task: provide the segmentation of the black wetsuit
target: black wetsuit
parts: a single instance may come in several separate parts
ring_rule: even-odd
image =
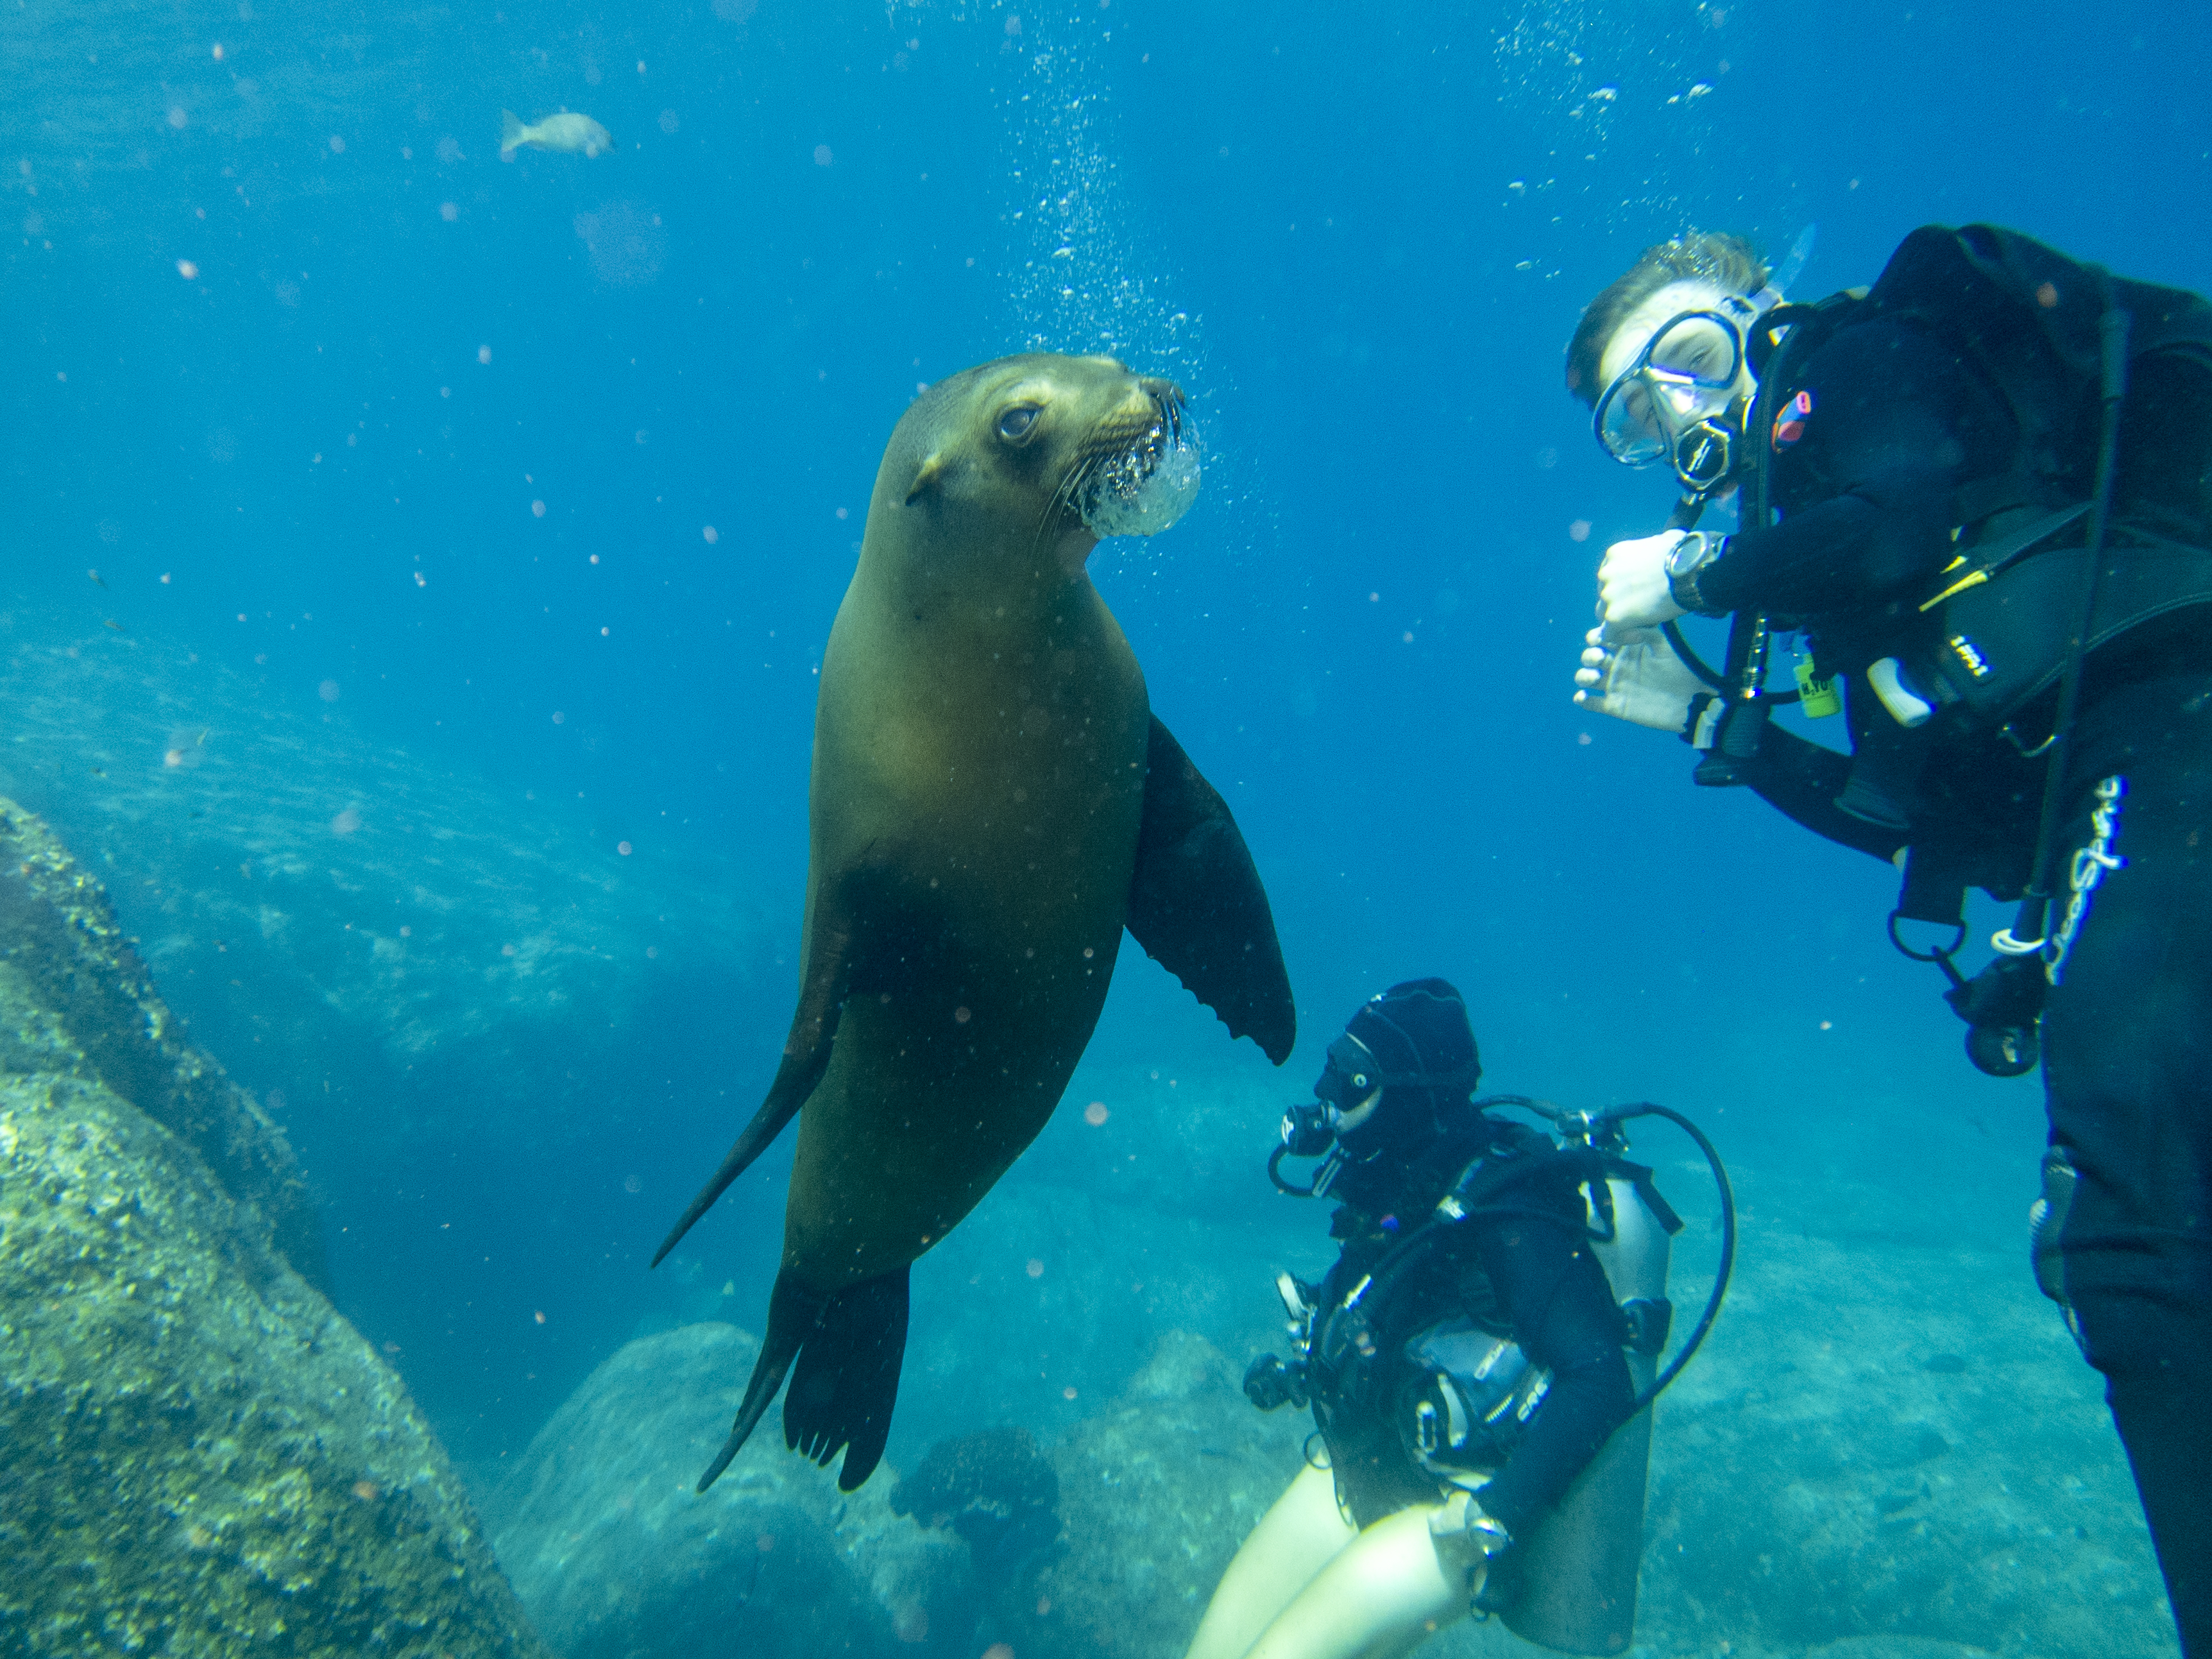
[[[2061,1238],[2066,1291],[2131,1460],[2187,1655],[2212,1659],[2212,619],[2198,610],[2119,641],[2090,659],[2066,785],[2067,817],[2051,926],[2062,925],[2100,780],[2125,780],[2108,851],[2123,860],[2090,893],[2046,1006],[2043,1054],[2051,1136],[2081,1176]],[[1782,521],[1739,535],[1699,583],[1714,605],[1800,616],[1862,661],[1878,649],[1887,607],[1917,596],[1951,556],[1948,503],[1957,484],[2004,465],[2013,440],[2008,408],[1950,352],[1905,324],[1888,320],[1840,331],[1802,371],[1814,405],[1796,442],[1773,454],[1772,492]],[[1770,725],[1763,736],[1752,787],[1790,817],[1832,839],[1887,860],[1906,844],[2001,898],[2017,896],[2029,876],[2045,772],[1993,733],[1939,738],[1926,761],[1909,831],[1884,830],[1837,810],[1849,759]],[[2122,419],[2116,525],[2212,548],[2212,371],[2181,358],[2140,362]],[[1877,707],[1852,709],[1853,735],[1887,741],[1897,729]],[[2050,698],[2016,720],[2031,734],[2048,729]]]
[[[1335,1369],[1316,1364],[1310,1379],[1340,1497],[1361,1527],[1412,1504],[1438,1501],[1443,1480],[1422,1467],[1410,1447],[1412,1367],[1402,1356],[1406,1340],[1441,1321],[1462,1316],[1513,1339],[1534,1364],[1552,1370],[1551,1387],[1510,1459],[1478,1495],[1482,1509],[1517,1539],[1551,1507],[1629,1413],[1635,1397],[1623,1352],[1624,1320],[1589,1243],[1578,1184],[1588,1174],[1534,1130],[1472,1114],[1468,1126],[1442,1137],[1413,1158],[1347,1165],[1332,1191],[1346,1200],[1332,1221],[1343,1251],[1321,1289],[1315,1352],[1325,1346],[1327,1323],[1363,1276],[1383,1272],[1471,1163],[1485,1158],[1481,1204],[1461,1223],[1436,1223],[1408,1271],[1388,1286],[1389,1305],[1367,1310],[1374,1321],[1373,1355]]]

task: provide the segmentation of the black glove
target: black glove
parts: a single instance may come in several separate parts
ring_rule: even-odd
[[[1243,1380],[1243,1390],[1254,1405],[1264,1411],[1273,1411],[1287,1403],[1302,1408],[1310,1402],[1303,1363],[1288,1364],[1272,1353],[1260,1357],[1249,1366]]]

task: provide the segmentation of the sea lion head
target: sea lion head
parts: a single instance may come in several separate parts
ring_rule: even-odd
[[[901,420],[888,446],[871,506],[870,529],[886,524],[930,540],[1052,554],[1072,572],[1103,535],[1155,533],[1179,518],[1197,489],[1196,444],[1180,388],[1166,379],[1138,375],[1114,357],[1029,354],[999,359],[941,380],[921,394]]]

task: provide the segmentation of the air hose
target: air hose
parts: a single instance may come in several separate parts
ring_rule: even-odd
[[[1630,1416],[1644,1410],[1678,1377],[1709,1334],[1730,1281],[1736,1243],[1736,1215],[1731,1185],[1716,1147],[1689,1118],[1669,1108],[1652,1103],[1631,1103],[1592,1114],[1571,1111],[1545,1101],[1516,1095],[1487,1097],[1475,1103],[1485,1108],[1504,1105],[1520,1106],[1547,1119],[1570,1136],[1610,1151],[1626,1144],[1618,1127],[1638,1117],[1660,1116],[1674,1123],[1691,1137],[1707,1161],[1720,1199],[1722,1222],[1721,1249],[1713,1285],[1698,1321],[1676,1354],[1659,1373],[1651,1386],[1638,1395]]]

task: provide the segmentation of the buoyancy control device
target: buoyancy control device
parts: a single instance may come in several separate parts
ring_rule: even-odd
[[[1502,1622],[1523,1638],[1566,1653],[1616,1655],[1632,1644],[1651,1431],[1651,1404],[1697,1352],[1716,1318],[1731,1273],[1736,1228],[1731,1188],[1718,1152],[1691,1121],[1667,1108],[1643,1103],[1593,1113],[1571,1112],[1524,1096],[1494,1096],[1475,1102],[1479,1108],[1521,1107],[1549,1120],[1569,1155],[1584,1162],[1585,1226],[1622,1316],[1623,1347],[1638,1397],[1630,1416],[1520,1545],[1525,1588]],[[1493,1208],[1464,1176],[1433,1212],[1328,1305],[1287,1274],[1279,1281],[1296,1350],[1289,1364],[1267,1355],[1247,1372],[1246,1392],[1263,1407],[1307,1401],[1310,1385],[1327,1382],[1336,1410],[1393,1413],[1407,1453],[1437,1483],[1473,1486],[1504,1463],[1542,1407],[1550,1381],[1505,1332],[1468,1316],[1445,1318],[1400,1339],[1399,1385],[1388,1399],[1369,1391],[1382,1359],[1394,1292],[1468,1217],[1516,1208],[1509,1194]],[[1662,1370],[1674,1311],[1666,1294],[1671,1237],[1684,1225],[1644,1167],[1627,1161],[1626,1123],[1646,1116],[1665,1117],[1689,1133],[1706,1158],[1721,1198],[1721,1249],[1712,1289],[1692,1331]]]

